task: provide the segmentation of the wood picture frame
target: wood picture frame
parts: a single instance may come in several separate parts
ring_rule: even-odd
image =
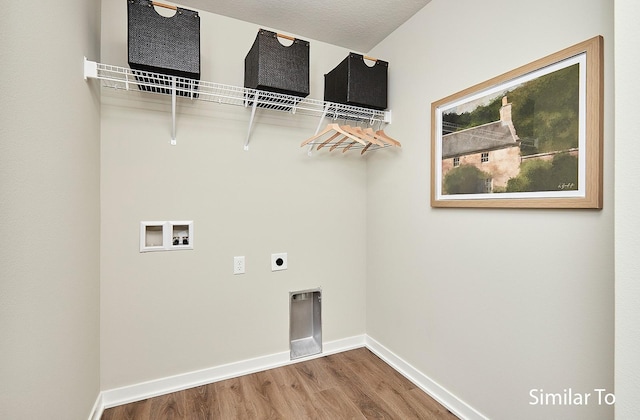
[[[542,208],[602,208],[603,124],[603,37],[597,36],[432,103],[431,110],[431,207]]]

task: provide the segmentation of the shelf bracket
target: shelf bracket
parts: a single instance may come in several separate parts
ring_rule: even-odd
[[[244,146],[244,150],[247,151],[249,150],[249,143],[252,127],[255,114],[257,106],[258,98],[258,90],[254,91],[254,92],[252,108],[249,123],[248,131]]]
[[[171,145],[176,145],[176,77],[172,75],[172,128],[171,141]]]
[[[323,122],[329,109],[330,103],[327,102],[324,107],[324,109],[316,130],[314,134],[314,135],[318,133],[319,132]],[[310,144],[307,152],[308,156],[312,156],[313,144]]]

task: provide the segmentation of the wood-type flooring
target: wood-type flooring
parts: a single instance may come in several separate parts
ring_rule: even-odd
[[[102,420],[156,420],[187,419],[192,420],[235,419],[325,419],[330,420],[353,419],[429,419],[458,420],[455,416],[367,349],[361,348],[247,375],[107,409],[103,413]]]

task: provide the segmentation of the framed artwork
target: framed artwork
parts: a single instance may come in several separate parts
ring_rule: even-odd
[[[598,36],[432,103],[431,141],[431,207],[548,208],[602,208],[603,91],[603,38]]]

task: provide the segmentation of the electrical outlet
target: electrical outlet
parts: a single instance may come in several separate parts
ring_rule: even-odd
[[[243,256],[235,256],[234,259],[234,275],[237,274],[244,274],[245,272],[245,257]]]
[[[285,270],[287,269],[288,262],[287,261],[287,253],[277,253],[271,255],[271,261],[272,271],[276,271]]]

